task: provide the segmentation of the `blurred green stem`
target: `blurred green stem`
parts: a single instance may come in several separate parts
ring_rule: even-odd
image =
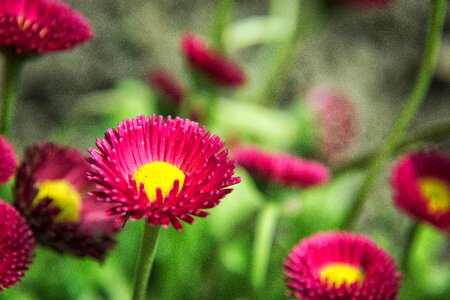
[[[222,37],[225,28],[230,21],[233,11],[235,0],[216,0],[217,4],[217,9],[213,25],[212,39],[215,47],[220,50],[223,50],[224,47]]]
[[[437,124],[432,125],[428,127],[421,129],[410,135],[406,137],[401,139],[394,151],[394,153],[398,153],[404,148],[412,144],[423,142],[434,141],[438,141],[450,137],[450,119]],[[371,150],[366,153],[359,156],[338,167],[334,172],[342,172],[347,170],[364,166],[371,158],[375,156],[378,151],[376,150]]]
[[[157,243],[160,231],[160,226],[153,227],[149,225],[144,220],[144,232],[142,237],[138,260],[136,265],[135,278],[134,290],[132,300],[144,300],[150,275],[156,251]]]
[[[275,229],[279,215],[279,210],[277,204],[273,202],[268,202],[263,207],[259,214],[256,226],[253,254],[251,277],[252,286],[256,297],[260,296],[265,283],[270,254],[274,237]]]
[[[414,221],[410,226],[410,228],[408,228],[405,246],[403,252],[401,260],[401,264],[400,267],[404,274],[407,274],[408,272],[410,261],[410,255],[415,243],[418,231],[420,225],[419,222]]]
[[[446,10],[447,0],[432,0],[431,15],[428,26],[423,58],[415,85],[411,94],[403,110],[391,129],[385,143],[372,160],[368,168],[367,174],[363,182],[351,202],[351,206],[344,217],[341,229],[349,229],[355,222],[363,207],[364,201],[379,177],[381,172],[394,152],[405,130],[408,126],[422,103],[429,88],[436,64],[437,60],[437,56],[440,45]]]
[[[4,69],[3,80],[3,90],[0,120],[0,134],[8,136],[11,124],[15,106],[17,94],[17,89],[21,67],[22,65],[22,60],[13,54],[6,56]]]

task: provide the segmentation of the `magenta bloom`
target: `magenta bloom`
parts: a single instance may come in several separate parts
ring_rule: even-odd
[[[2,217],[2,222],[0,222],[0,291],[13,286],[18,283],[26,270],[33,259],[33,251],[35,247],[34,239],[31,231],[25,221],[17,211],[15,208],[1,200],[0,201],[0,214]]]
[[[194,69],[217,84],[223,86],[234,87],[239,86],[244,84],[246,80],[245,75],[241,67],[217,51],[207,46],[203,40],[198,36],[192,33],[187,33],[182,40],[182,52],[185,58],[193,69]]]
[[[18,164],[14,148],[4,137],[0,135],[0,184],[8,182],[11,177],[15,172]]]
[[[105,139],[98,139],[96,144],[99,150],[89,149],[92,157],[89,161],[91,165],[89,179],[97,184],[98,192],[92,193],[99,201],[114,204],[108,212],[113,215],[119,215],[121,220],[146,218],[151,226],[161,225],[165,227],[171,224],[178,230],[183,229],[179,219],[189,223],[195,222],[192,216],[205,217],[209,214],[203,210],[219,205],[220,199],[232,191],[229,187],[239,182],[241,178],[233,177],[236,163],[228,159],[227,150],[223,150],[224,144],[218,136],[213,136],[195,122],[178,118],[173,119],[169,116],[165,122],[162,116],[154,115],[150,118],[141,115],[131,120],[126,120],[118,124],[118,129],[109,129],[105,134]]]
[[[396,298],[400,284],[401,275],[397,271],[395,261],[383,250],[377,247],[375,243],[363,235],[341,232],[331,232],[329,233],[319,233],[301,241],[291,252],[285,261],[286,284],[289,289],[288,295],[298,299],[307,300],[392,300]]]
[[[249,174],[255,177],[263,179],[267,181],[273,181],[281,185],[285,186],[302,187],[300,188],[308,187],[324,183],[328,181],[330,177],[330,173],[327,167],[318,162],[308,160],[286,153],[282,153],[274,154],[266,152],[256,147],[242,146],[238,146],[233,150],[234,157],[239,165],[248,171]]]
[[[16,206],[26,218],[37,239],[41,244],[51,247],[57,251],[81,257],[88,256],[102,261],[106,254],[115,244],[114,235],[119,229],[121,225],[112,218],[106,215],[104,211],[108,206],[97,202],[86,194],[94,189],[94,185],[88,181],[86,173],[90,169],[86,159],[78,150],[57,145],[51,143],[35,145],[26,150],[24,159],[18,170],[15,190]]]
[[[393,3],[395,1],[393,0],[329,0],[334,3],[352,6],[365,7],[370,8],[379,7],[379,8],[387,6]]]
[[[17,53],[27,53],[32,54],[63,50],[72,48],[79,44],[83,43],[92,38],[93,34],[88,21],[79,13],[71,9],[68,5],[63,3],[58,0],[0,0],[0,14],[2,22],[0,22],[0,45],[4,47],[12,49]]]
[[[186,94],[185,88],[182,85],[176,76],[168,71],[163,69],[159,69],[151,72],[146,76],[146,78],[151,87],[159,94],[159,96],[168,101],[175,106],[179,106],[185,98]]]
[[[394,201],[396,206],[414,218],[419,220],[428,222],[445,232],[450,233],[450,156],[442,152],[434,151],[422,151],[406,155],[399,159],[394,168],[392,174],[391,183],[394,193]]]
[[[351,100],[341,91],[333,87],[321,86],[315,86],[307,92],[306,98],[307,104],[313,112],[314,119],[317,124],[315,127],[317,131],[317,147],[319,156],[326,161],[330,163],[336,163],[345,158],[347,152],[357,139],[359,134],[359,126],[357,118],[357,112],[355,107]]]

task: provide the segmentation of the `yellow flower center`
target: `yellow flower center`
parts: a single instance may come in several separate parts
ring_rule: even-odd
[[[430,213],[447,213],[450,209],[450,188],[446,182],[438,178],[432,177],[426,177],[419,179],[419,183],[420,189],[422,193],[428,202],[428,209]]]
[[[37,185],[38,189],[38,193],[32,202],[32,206],[36,206],[43,200],[47,198],[51,199],[50,207],[56,207],[61,210],[55,218],[55,222],[75,222],[79,220],[81,207],[81,197],[77,190],[66,180],[62,179],[60,180],[49,180],[41,182]]]
[[[328,279],[328,286],[331,287],[334,285],[335,287],[339,287],[345,284],[348,286],[356,282],[362,285],[364,279],[364,275],[360,268],[354,266],[346,263],[333,263],[327,265],[320,270],[320,278],[323,284]]]
[[[185,174],[179,169],[173,165],[166,162],[159,161],[149,163],[142,166],[134,173],[133,178],[136,182],[138,191],[142,182],[143,184],[149,201],[156,201],[156,189],[160,188],[164,199],[167,196],[171,190],[174,184],[175,180],[179,180],[179,186],[178,193],[183,186],[185,178]]]

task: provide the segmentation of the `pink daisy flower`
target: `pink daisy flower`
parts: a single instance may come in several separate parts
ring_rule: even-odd
[[[181,83],[175,75],[168,71],[163,69],[158,69],[153,71],[146,75],[146,79],[149,84],[158,94],[161,97],[165,100],[167,100],[173,105],[177,107],[181,104],[184,99],[186,95],[185,89]]]
[[[89,179],[97,184],[98,191],[92,193],[99,201],[114,204],[108,212],[113,215],[119,215],[121,220],[146,218],[151,226],[161,225],[167,227],[171,224],[178,230],[183,229],[179,219],[191,224],[195,221],[192,216],[205,217],[209,214],[203,210],[216,206],[224,196],[233,190],[228,187],[241,181],[238,177],[233,177],[236,163],[228,159],[227,150],[223,150],[224,144],[218,136],[213,136],[193,121],[177,118],[173,119],[169,116],[166,121],[160,116],[153,115],[152,117],[139,116],[131,120],[126,120],[118,124],[118,129],[109,129],[105,134],[105,139],[98,139],[96,144],[99,150],[89,149],[92,157],[89,161],[91,165]]]
[[[395,261],[372,241],[362,235],[342,232],[331,232],[329,233],[319,233],[301,241],[291,252],[285,261],[286,284],[289,289],[288,295],[303,300],[365,300],[369,299],[376,300],[392,300],[396,298],[400,284],[400,275],[397,271]]]
[[[12,49],[17,53],[27,53],[32,54],[63,50],[72,48],[77,45],[85,42],[93,37],[93,33],[89,23],[79,12],[73,10],[67,5],[58,0],[0,0],[0,45],[7,48]]]
[[[122,225],[104,213],[105,205],[97,202],[86,193],[94,189],[94,185],[88,181],[86,173],[89,169],[86,159],[78,150],[49,143],[35,145],[27,149],[22,163],[19,168],[15,187],[16,205],[27,220],[37,239],[41,244],[48,246],[59,252],[66,253],[81,257],[88,256],[102,261],[107,253],[115,244],[114,235]]]
[[[35,247],[34,239],[31,231],[25,221],[17,211],[15,208],[1,200],[0,201],[0,214],[2,217],[2,222],[0,222],[0,291],[13,286],[18,283],[32,261],[34,256],[33,251]]]
[[[414,218],[419,220],[428,222],[445,232],[450,233],[450,157],[447,153],[435,151],[422,151],[408,154],[399,159],[394,168],[392,174],[391,183],[394,193],[394,201],[397,207]]]
[[[198,36],[192,33],[186,33],[182,39],[182,53],[192,68],[219,85],[233,87],[239,86],[244,84],[246,80],[244,72],[241,67],[217,51],[207,46],[205,42]]]
[[[4,183],[9,181],[9,180],[15,172],[18,165],[17,159],[15,153],[14,147],[2,136],[0,134],[0,184]]]
[[[317,137],[317,148],[319,156],[326,161],[330,163],[336,163],[345,158],[348,151],[354,144],[358,137],[359,133],[359,125],[357,119],[357,112],[354,104],[343,92],[336,88],[320,85],[312,88],[307,92],[306,98],[306,102],[312,111],[316,123]]]
[[[330,173],[327,167],[318,162],[304,159],[287,153],[277,153],[277,154],[266,152],[254,146],[236,146],[233,150],[234,158],[240,166],[247,170],[249,174],[257,178],[261,178],[267,181],[273,181],[284,186],[290,186],[304,188],[324,183],[328,181],[330,177]]]

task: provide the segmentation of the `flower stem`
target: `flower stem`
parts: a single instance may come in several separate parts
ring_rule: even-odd
[[[416,222],[413,222],[408,230],[404,249],[400,267],[404,274],[407,274],[409,267],[410,259],[410,255],[415,243],[419,227],[419,223],[415,221]]]
[[[273,201],[265,204],[260,213],[256,224],[256,228],[254,245],[252,266],[251,279],[252,285],[256,296],[259,296],[265,282],[273,239],[279,213],[277,205]]]
[[[422,103],[429,88],[436,64],[437,60],[437,56],[440,45],[446,9],[447,0],[432,0],[431,15],[428,26],[424,55],[422,61],[416,82],[403,110],[394,125],[391,129],[385,143],[380,150],[375,156],[369,165],[366,177],[354,197],[351,208],[348,210],[340,229],[349,229],[357,219],[362,209],[364,201],[375,183],[384,167],[396,148],[405,130],[408,126]]]
[[[3,80],[3,93],[2,97],[3,101],[1,106],[0,117],[0,134],[8,136],[9,132],[14,111],[15,104],[17,95],[17,88],[22,61],[20,58],[15,57],[12,55],[7,55],[5,62]]]
[[[226,26],[230,21],[234,6],[235,0],[216,0],[217,4],[217,9],[213,26],[212,39],[216,48],[216,49],[223,50],[223,44],[222,35]]]
[[[134,290],[132,300],[141,300],[145,298],[146,291],[156,251],[156,248],[160,230],[160,226],[153,227],[144,222],[144,233],[143,233],[139,255],[136,266]]]

